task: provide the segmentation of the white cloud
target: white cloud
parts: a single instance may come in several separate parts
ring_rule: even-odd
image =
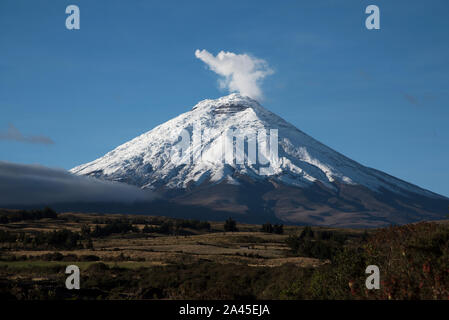
[[[220,80],[220,86],[227,89],[231,92],[237,92],[255,99],[261,99],[263,95],[260,86],[262,80],[268,75],[272,74],[273,71],[265,60],[256,58],[245,54],[237,54],[230,52],[221,51],[215,56],[206,50],[196,50],[194,55],[208,65],[211,70],[224,78]]]

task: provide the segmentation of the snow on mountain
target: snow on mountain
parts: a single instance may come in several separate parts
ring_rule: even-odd
[[[374,169],[368,168],[342,155],[314,139],[273,113],[265,109],[255,100],[236,94],[232,94],[215,100],[204,100],[195,105],[191,110],[172,119],[120,146],[95,161],[72,168],[71,172],[78,175],[87,175],[109,180],[120,181],[150,189],[183,189],[208,183],[214,184],[223,183],[234,185],[239,185],[243,176],[256,181],[269,181],[293,187],[305,188],[319,182],[331,190],[335,190],[341,185],[363,186],[374,192],[380,192],[384,190],[405,196],[415,194],[429,198],[446,199],[438,195]],[[266,158],[271,160],[269,174],[260,174],[261,165],[246,162],[238,164],[222,160],[229,155],[226,143],[237,144],[225,134],[228,129],[234,129],[236,133],[246,135],[248,141],[256,139],[255,133],[277,129],[279,146],[277,159],[265,149],[259,150],[258,159]],[[174,150],[179,149],[183,128],[189,133],[190,143],[181,155]],[[198,138],[198,128],[201,128],[201,142]],[[249,146],[246,142],[245,152],[248,153]]]

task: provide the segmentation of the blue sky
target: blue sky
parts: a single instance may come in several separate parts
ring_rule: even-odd
[[[117,146],[187,110],[201,99],[218,97],[228,93],[217,86],[217,76],[194,56],[195,49],[205,49],[214,54],[221,50],[251,54],[267,61],[275,73],[264,80],[263,87],[264,98],[263,105],[315,138],[360,163],[383,171],[449,197],[449,44],[448,40],[449,22],[449,1],[363,1],[359,0],[273,1],[74,1],[45,1],[1,0],[0,8],[0,132],[5,132],[11,123],[25,136],[47,136],[55,144],[40,144],[15,141],[0,140],[0,160],[21,163],[35,163],[67,169],[95,159]],[[65,28],[65,7],[70,4],[78,5],[81,12],[81,30],[70,31]],[[381,11],[381,29],[369,31],[365,27],[365,7],[370,4],[377,4]]]

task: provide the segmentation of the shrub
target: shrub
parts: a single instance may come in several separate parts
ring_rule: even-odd
[[[239,231],[238,230],[236,221],[231,218],[228,218],[225,222],[224,227],[224,231],[229,232]]]

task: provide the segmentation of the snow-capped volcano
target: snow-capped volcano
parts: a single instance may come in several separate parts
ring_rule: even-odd
[[[447,210],[448,199],[374,169],[368,168],[346,157],[317,141],[278,116],[265,109],[255,100],[235,93],[218,99],[201,101],[189,111],[164,123],[115,149],[95,161],[73,168],[72,173],[123,182],[154,190],[179,203],[205,206],[215,210],[262,216],[267,219],[271,214],[277,219],[294,223],[329,224],[334,225],[376,225],[394,222],[400,223],[441,217],[444,205]],[[391,212],[396,212],[399,216],[391,218]]]

